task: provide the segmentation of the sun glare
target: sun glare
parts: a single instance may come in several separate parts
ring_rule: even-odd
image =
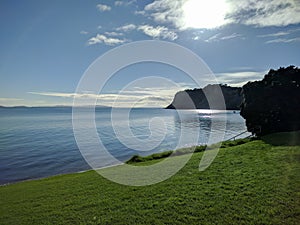
[[[209,29],[218,27],[226,24],[225,17],[228,10],[228,6],[225,0],[188,0],[183,6],[183,23],[186,28],[205,28]]]

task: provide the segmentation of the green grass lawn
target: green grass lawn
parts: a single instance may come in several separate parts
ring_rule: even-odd
[[[195,153],[187,165],[174,176],[163,182],[151,186],[135,187],[119,185],[103,178],[94,171],[66,175],[62,175],[35,181],[28,181],[0,187],[0,224],[7,224],[300,224],[300,145],[289,145],[282,134],[273,138],[253,141],[231,147],[229,143],[224,147],[220,149],[219,154],[209,168],[200,173],[198,169],[202,153]],[[271,143],[274,139],[278,140],[281,136],[280,143]],[[154,159],[141,164],[154,163]]]

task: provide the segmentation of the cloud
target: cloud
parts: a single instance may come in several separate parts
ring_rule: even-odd
[[[171,31],[166,27],[160,26],[154,27],[150,25],[142,25],[138,27],[138,30],[140,30],[147,35],[153,38],[157,38],[158,39],[162,38],[163,39],[176,40],[178,37],[177,33],[173,32],[175,31]]]
[[[16,98],[0,98],[0,105],[3,106],[14,106],[19,105],[24,103],[24,99]]]
[[[97,7],[99,11],[103,12],[106,11],[110,11],[111,9],[111,7],[107,5],[101,4],[99,4],[95,7]]]
[[[121,6],[125,3],[122,1],[115,1],[114,4],[116,6]]]
[[[258,72],[254,71],[238,71],[236,72],[218,73],[215,74],[216,77],[219,83],[222,83],[227,84],[233,86],[242,86],[249,81],[253,81],[262,79],[267,72],[268,71],[262,71]]]
[[[258,27],[281,26],[285,26],[300,23],[300,0],[245,0],[241,1],[231,0],[176,0],[154,0],[153,2],[145,6],[144,10],[140,12],[151,17],[156,23],[171,25],[180,30],[184,30],[193,28],[202,29],[211,29],[230,24],[238,24],[249,25]]]
[[[218,33],[214,35],[205,40],[205,42],[215,42],[224,40],[228,40],[238,38],[242,38],[242,35],[237,33],[229,34],[231,35],[222,36],[222,34],[220,33]]]
[[[265,38],[266,37],[272,37],[285,36],[290,34],[290,32],[286,31],[280,31],[280,32],[268,34],[262,35],[258,35],[257,37]]]
[[[167,27],[161,26],[156,26],[156,27],[149,25],[143,25],[137,26],[134,24],[127,24],[120,27],[116,28],[116,31],[120,31],[127,32],[134,30],[139,30],[143,32],[145,34],[153,38],[162,39],[176,40],[178,37],[177,33],[168,29]]]
[[[150,15],[154,20],[155,21],[159,23],[167,24],[169,23],[173,25],[177,28],[182,28],[184,24],[183,23],[182,19],[183,15],[183,9],[182,9],[184,1],[180,0],[179,1],[169,0],[156,0],[151,3],[145,6],[144,10],[144,14],[148,14],[149,13]]]
[[[123,34],[124,33],[116,32],[105,32],[105,35],[112,36],[122,36]]]
[[[205,40],[205,42],[211,42],[219,40],[219,35],[220,37],[221,33],[218,33],[214,35]]]
[[[69,93],[53,92],[28,92],[29,94],[40,95],[45,96],[58,97],[71,98],[75,97],[76,94],[74,93]]]
[[[84,35],[88,34],[88,32],[83,30],[79,32],[81,33],[79,34],[83,34]]]
[[[144,15],[147,13],[143,10],[137,10],[133,12],[135,13],[133,14],[138,15]]]
[[[129,99],[138,98],[138,96],[130,95],[132,96],[121,94],[102,94],[84,93],[74,93],[56,92],[27,92],[30,94],[45,96],[53,97],[68,98],[75,98],[73,97],[84,99],[97,99],[114,102],[117,98],[120,99],[126,99],[131,98]]]
[[[178,37],[177,33],[173,31],[168,29],[167,27],[161,26],[157,26],[155,27],[151,25],[142,25],[138,26],[134,24],[127,24],[116,28],[116,31],[120,31],[127,32],[134,30],[138,30],[151,37],[157,39],[163,39],[176,40]]]
[[[228,18],[232,19],[234,22],[243,24],[248,25],[253,25],[258,27],[279,26],[285,26],[300,23],[300,1],[296,0],[266,0],[262,1],[256,0],[248,0],[240,1],[230,0],[230,10],[228,13]]]
[[[296,37],[295,34],[296,33],[300,31],[300,29],[298,28],[294,29],[291,29],[283,31],[279,31],[274,33],[265,34],[256,36],[262,38],[276,38],[266,41],[265,43],[269,44],[272,43],[284,43],[299,42],[300,40],[300,39],[299,35],[296,34]]]
[[[127,6],[137,2],[138,1],[134,0],[128,1],[124,0],[122,1],[115,1],[114,4],[116,6]]]
[[[300,28],[295,28],[297,29],[292,29],[281,31],[275,33],[271,33],[267,34],[259,35],[256,37],[264,38],[273,37],[277,37],[286,36],[296,33],[300,31]]]
[[[96,36],[89,39],[87,43],[89,45],[100,44],[102,43],[106,45],[112,46],[124,43],[128,40],[115,38],[108,37],[102,34],[97,34]]]
[[[122,31],[126,32],[136,29],[137,26],[133,24],[128,24],[124,25],[115,29],[118,31]]]
[[[146,15],[150,15],[150,16],[155,22],[163,24],[170,24],[176,28],[180,30],[194,29],[210,29],[219,27],[227,24],[231,21],[225,17],[229,7],[226,0],[176,0],[178,1],[170,0],[156,0],[151,3],[145,6],[144,10]]]
[[[233,33],[233,34],[226,36],[221,37],[220,39],[223,40],[227,40],[231,39],[238,38],[242,37],[242,35],[237,33]]]
[[[16,98],[0,98],[0,102],[4,102],[17,101],[21,101],[24,99]]]
[[[177,85],[168,85],[165,82],[162,86],[148,87],[133,87],[130,89],[120,91],[116,91],[113,93],[105,93],[95,94],[90,92],[78,93],[52,92],[29,92],[30,94],[68,99],[72,100],[71,99],[75,97],[81,99],[84,104],[85,99],[87,104],[93,103],[93,100],[97,100],[97,104],[106,106],[129,107],[164,107],[169,104],[172,100],[176,92],[183,90],[190,87],[190,85],[182,83]]]
[[[115,6],[128,6],[132,4],[138,2],[135,0],[128,1],[124,0],[122,1],[115,1],[114,5],[115,3]]]
[[[134,105],[136,107],[161,107],[159,108],[165,107],[170,104],[172,100],[170,99],[163,98],[158,96],[151,96],[149,97],[145,97],[138,100],[140,101],[135,102]]]
[[[274,43],[287,43],[296,42],[300,42],[300,37],[295,37],[297,38],[280,38],[267,41],[266,42],[267,44]]]

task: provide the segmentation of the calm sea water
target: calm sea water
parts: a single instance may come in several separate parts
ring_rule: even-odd
[[[58,174],[74,172],[90,169],[89,165],[84,160],[78,148],[74,137],[72,125],[72,109],[67,107],[43,107],[39,108],[0,108],[0,184],[10,183],[23,180],[40,178]],[[111,108],[96,108],[96,122],[98,134],[100,139],[108,151],[117,158],[122,161],[129,159],[133,154],[147,155],[153,153],[196,144],[187,136],[179,146],[178,141],[183,128],[192,137],[195,133],[199,138],[197,141],[198,145],[207,143],[210,132],[214,132],[210,127],[212,119],[216,121],[223,119],[225,114],[227,118],[225,140],[246,130],[245,123],[243,119],[238,112],[230,111],[212,111],[208,110],[188,111],[182,111],[183,116],[179,116],[177,112],[173,110],[157,109],[131,109],[129,122],[123,118],[127,109],[120,109],[116,111],[113,117],[115,128],[112,127],[111,118]],[[153,138],[159,141],[151,151],[138,151],[147,149],[147,140]],[[99,163],[99,167],[106,166],[112,164],[104,158]],[[142,146],[133,139],[137,138],[141,141],[146,141]],[[128,125],[128,123],[133,136],[125,130]],[[90,137],[86,136],[87,142]],[[85,126],[83,117],[83,127]]]

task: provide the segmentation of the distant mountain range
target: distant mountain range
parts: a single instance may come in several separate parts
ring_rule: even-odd
[[[242,92],[241,94],[242,88],[240,87],[232,87],[225,85],[219,85],[215,84],[213,85],[208,85],[201,89],[188,89],[183,91],[177,92],[171,104],[166,107],[166,109],[219,109],[223,107],[219,106],[210,106],[207,100],[205,93],[213,98],[218,92],[218,88],[221,88],[224,98],[227,111],[228,110],[239,110],[242,100]]]

